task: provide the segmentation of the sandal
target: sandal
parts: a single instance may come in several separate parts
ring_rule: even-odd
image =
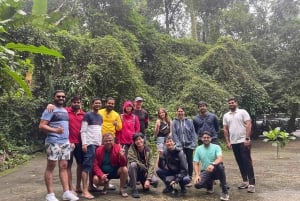
[[[125,198],[126,197],[128,197],[128,195],[126,191],[124,190],[126,189],[120,189],[120,195]]]
[[[82,193],[82,198],[89,199],[87,200],[95,199],[95,197],[94,196],[90,194],[88,195],[83,195]]]

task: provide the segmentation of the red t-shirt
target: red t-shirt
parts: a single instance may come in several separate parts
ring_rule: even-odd
[[[82,121],[84,116],[85,112],[81,110],[77,113],[74,113],[71,107],[67,107],[66,109],[68,113],[69,119],[69,139],[70,143],[81,143],[81,137],[80,133]]]

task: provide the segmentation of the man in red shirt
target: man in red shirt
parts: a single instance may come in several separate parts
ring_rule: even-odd
[[[83,153],[82,148],[81,137],[80,133],[82,121],[85,113],[81,108],[81,98],[78,96],[74,96],[71,100],[71,106],[66,108],[69,118],[69,137],[70,145],[73,150],[71,154],[70,160],[68,162],[68,166],[67,171],[68,169],[69,186],[70,190],[74,190],[79,193],[81,193],[81,177],[82,171]],[[73,156],[75,157],[77,165],[76,176],[76,188],[73,187],[72,182],[72,172],[71,170],[73,162]]]
[[[93,183],[94,186],[104,186],[102,194],[107,194],[109,187],[109,179],[120,179],[120,195],[123,197],[129,197],[125,189],[125,184],[128,177],[127,160],[125,153],[125,151],[119,144],[115,144],[114,141],[113,134],[109,133],[103,136],[103,144],[97,148],[94,160],[93,169],[94,172]]]

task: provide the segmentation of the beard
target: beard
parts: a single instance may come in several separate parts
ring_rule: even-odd
[[[54,101],[56,106],[60,106],[60,107],[64,105],[64,100],[56,100]]]
[[[80,109],[80,105],[72,105],[71,107],[73,111],[76,111]]]
[[[106,106],[106,110],[108,111],[112,111],[114,107],[112,106]]]

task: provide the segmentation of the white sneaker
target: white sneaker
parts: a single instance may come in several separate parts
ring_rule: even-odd
[[[45,198],[46,198],[46,201],[59,201],[55,196],[55,194],[53,193],[49,193],[51,194],[47,194]]]
[[[63,200],[76,201],[80,199],[72,193],[72,192],[68,190],[64,192],[63,195]]]

